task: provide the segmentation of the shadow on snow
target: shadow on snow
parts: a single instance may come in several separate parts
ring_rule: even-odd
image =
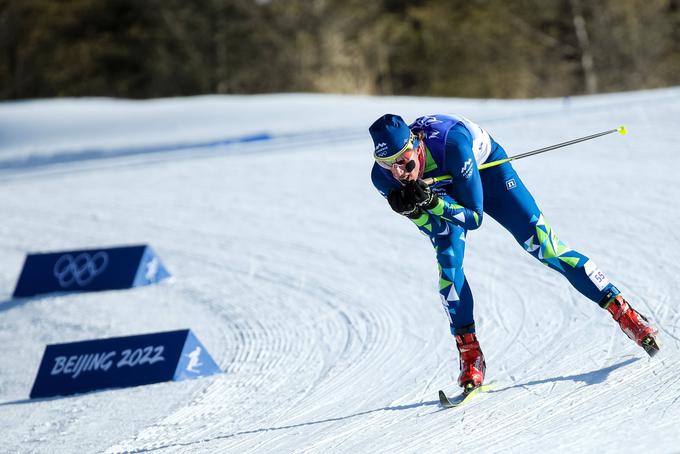
[[[243,435],[249,435],[272,431],[291,429],[345,420],[381,411],[397,411],[439,405],[439,401],[426,401],[418,403],[378,408],[348,415],[295,424],[256,429],[220,435],[199,440],[171,443],[160,446],[136,449],[125,452],[134,453],[144,453],[174,447],[181,447],[227,439]],[[491,390],[487,393],[496,393],[515,388],[523,388],[548,383],[566,381],[582,382],[587,386],[603,383],[613,371],[638,361],[641,358],[630,358],[607,367],[579,374],[549,378],[522,383],[504,388]]]
[[[523,388],[547,383],[551,383],[566,381],[582,382],[587,386],[603,383],[608,377],[610,373],[620,368],[638,361],[641,358],[631,358],[606,367],[588,372],[573,375],[556,377],[530,381],[525,383],[521,383],[511,386],[503,388],[490,390],[489,393],[496,393],[515,388]]]

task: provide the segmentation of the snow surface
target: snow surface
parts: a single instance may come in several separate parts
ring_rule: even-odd
[[[186,98],[135,102],[104,99],[37,101],[0,104],[0,417],[1,452],[467,452],[680,452],[680,310],[677,305],[680,241],[678,196],[680,88],[567,99],[509,101],[297,95]],[[534,260],[491,218],[467,237],[466,272],[473,289],[478,332],[495,390],[459,409],[440,410],[436,390],[456,391],[457,354],[437,292],[437,270],[431,245],[408,221],[394,214],[370,184],[371,148],[367,125],[384,112],[398,112],[408,120],[427,113],[460,113],[481,124],[513,154],[626,124],[630,132],[626,137],[612,135],[518,162],[514,164],[563,242],[593,258],[639,310],[660,324],[663,352],[651,360],[624,335],[606,313],[572,289],[565,279]],[[27,398],[46,344],[192,328],[225,373],[201,379],[34,401]],[[35,252],[149,242],[175,277],[168,283],[133,290],[14,299],[10,298],[26,253]]]

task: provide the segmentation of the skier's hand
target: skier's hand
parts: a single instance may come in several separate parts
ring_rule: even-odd
[[[412,192],[407,185],[398,189],[392,189],[388,195],[388,202],[391,208],[396,212],[402,215],[412,218],[417,218],[420,214],[421,210],[417,205]]]
[[[418,207],[428,210],[434,208],[438,202],[438,197],[424,181],[419,179],[420,180],[412,181],[406,184],[405,189]]]

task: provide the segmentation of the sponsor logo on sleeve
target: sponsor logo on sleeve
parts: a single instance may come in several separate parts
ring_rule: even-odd
[[[470,157],[464,164],[462,168],[461,169],[461,173],[464,179],[469,179],[472,175],[473,169],[473,165],[472,160]]]

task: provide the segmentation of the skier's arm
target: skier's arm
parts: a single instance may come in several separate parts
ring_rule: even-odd
[[[483,193],[481,180],[473,150],[473,144],[471,134],[461,125],[456,125],[449,131],[446,141],[446,166],[452,177],[451,188],[445,195],[440,195],[437,205],[429,212],[454,225],[461,226],[468,230],[477,229],[481,224],[483,216]]]
[[[437,216],[425,210],[419,209],[411,215],[407,217],[417,226],[420,231],[428,236],[436,236],[442,234],[448,234],[450,229],[446,222],[441,219]],[[371,175],[372,183],[380,193],[387,199],[391,191],[401,189],[401,184],[383,172],[379,166],[374,165]]]
[[[427,211],[435,217],[439,218],[443,221],[452,225],[460,226],[468,230],[478,229],[482,221],[482,212],[471,209],[459,204],[455,199],[447,195],[443,195],[439,197],[437,205],[432,209]]]

